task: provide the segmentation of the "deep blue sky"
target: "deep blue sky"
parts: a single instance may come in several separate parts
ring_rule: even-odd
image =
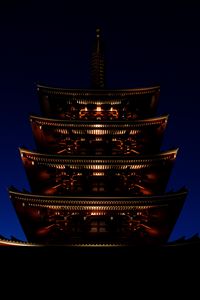
[[[167,190],[177,190],[185,185],[188,189],[189,193],[183,209],[171,236],[171,240],[184,236],[189,237],[200,232],[200,210],[199,191],[200,149],[199,134],[200,98],[199,94],[200,80],[200,11],[196,5],[188,1],[189,5],[184,4],[180,1],[161,1],[157,4],[153,1],[122,1],[118,4],[107,1],[108,8],[104,2],[93,1],[93,5],[82,0],[81,4],[57,0],[52,4],[47,1],[29,1],[25,4],[18,1],[9,2],[5,5],[1,5],[0,16],[0,37],[1,41],[0,52],[0,105],[1,109],[0,126],[1,144],[0,167],[0,234],[7,237],[14,236],[20,239],[25,239],[23,232],[8,196],[7,188],[12,185],[21,190],[25,188],[29,190],[28,182],[20,159],[18,147],[25,146],[31,149],[35,148],[29,121],[29,114],[40,114],[39,105],[36,90],[37,83],[59,87],[74,88],[90,88],[89,73],[89,61],[91,48],[97,26],[102,27],[106,48],[107,70],[107,82],[109,88],[130,88],[160,84],[161,90],[158,115],[166,113],[170,115],[162,149],[166,149],[179,147],[177,159],[169,181]]]

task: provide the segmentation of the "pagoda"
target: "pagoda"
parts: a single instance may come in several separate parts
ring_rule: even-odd
[[[35,151],[28,149],[20,148],[21,159],[26,172],[31,191],[19,191],[12,186],[9,190],[9,195],[27,239],[27,242],[1,240],[1,244],[8,244],[80,246],[122,246],[145,245],[162,245],[167,243],[182,208],[187,195],[187,189],[181,189],[176,192],[166,192],[167,184],[175,162],[178,149],[172,149],[165,151],[160,150],[169,115],[156,116],[160,92],[160,86],[126,89],[108,89],[105,85],[105,67],[103,43],[100,30],[96,29],[96,38],[91,60],[91,89],[73,89],[61,88],[38,85],[37,90],[41,111],[41,116],[31,115],[30,122],[36,147]]]

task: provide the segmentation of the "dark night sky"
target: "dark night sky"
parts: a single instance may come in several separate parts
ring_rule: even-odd
[[[199,118],[200,104],[199,90],[200,48],[200,11],[195,3],[188,1],[189,5],[184,4],[180,1],[161,1],[157,3],[153,1],[137,1],[114,3],[108,8],[104,2],[95,2],[91,5],[83,0],[81,4],[58,0],[52,4],[48,2],[35,0],[24,3],[17,1],[9,2],[5,5],[1,4],[0,15],[0,101],[1,112],[0,125],[1,146],[0,165],[0,234],[7,237],[14,236],[26,240],[8,196],[7,188],[12,185],[21,190],[25,188],[29,190],[28,182],[20,158],[18,149],[22,145],[35,150],[29,119],[29,114],[40,114],[39,103],[36,92],[36,83],[58,87],[75,88],[90,88],[89,73],[89,60],[96,27],[101,26],[106,46],[107,74],[107,83],[109,88],[130,88],[160,84],[161,88],[160,100],[157,115],[169,113],[169,120],[164,139],[162,149],[179,148],[177,159],[169,181],[167,190],[177,190],[184,186],[188,187],[189,193],[182,211],[171,236],[171,240],[184,236],[189,237],[200,232],[199,172],[200,166]]]

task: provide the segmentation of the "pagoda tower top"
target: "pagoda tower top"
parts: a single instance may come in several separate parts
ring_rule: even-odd
[[[105,86],[105,69],[104,50],[102,38],[101,33],[101,31],[99,27],[96,30],[96,39],[93,47],[91,61],[91,84],[92,88],[97,89],[103,89]]]

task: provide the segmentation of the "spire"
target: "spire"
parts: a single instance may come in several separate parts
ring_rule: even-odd
[[[101,32],[100,28],[97,28],[96,31],[96,39],[92,53],[91,62],[91,82],[92,88],[99,89],[101,89],[105,87],[105,76],[104,69],[105,65],[104,60],[104,55],[103,42],[101,38]]]

